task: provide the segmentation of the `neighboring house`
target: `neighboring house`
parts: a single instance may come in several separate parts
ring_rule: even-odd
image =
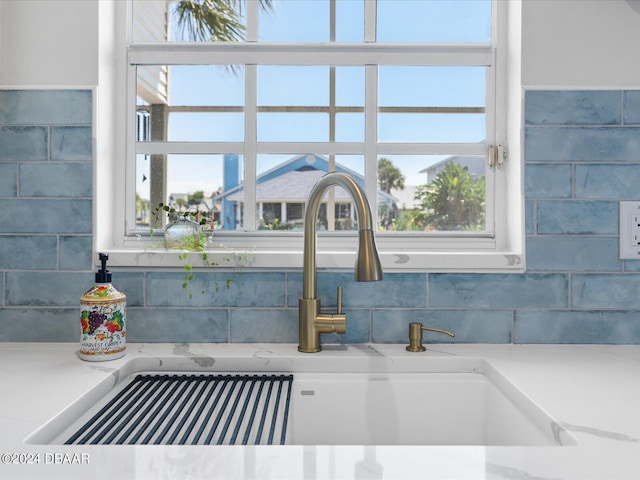
[[[467,167],[469,172],[475,178],[485,175],[485,166],[486,160],[484,156],[472,156],[455,155],[453,156],[449,156],[425,169],[421,170],[420,173],[427,173],[427,183],[431,183],[444,168],[448,163],[455,163],[459,164],[463,167]]]
[[[192,211],[207,212],[207,214],[213,212],[214,218],[215,220],[219,220],[220,212],[220,205],[214,201],[215,195],[221,192],[215,192],[212,194],[206,194],[202,201],[197,205],[188,205],[189,194],[185,193],[170,193],[168,201],[169,205],[174,208],[179,212]]]
[[[415,200],[416,189],[417,187],[413,185],[405,185],[404,189],[400,190],[396,189],[392,189],[391,193],[397,200],[395,201],[397,208],[401,211],[413,210],[414,208],[418,208],[421,204],[420,200]]]
[[[257,176],[256,195],[258,217],[264,226],[272,224],[277,220],[281,225],[287,225],[291,228],[302,228],[305,202],[313,186],[329,169],[329,162],[327,158],[317,155],[298,155]],[[244,185],[233,181],[237,178],[238,160],[236,155],[225,155],[225,186],[222,194],[214,196],[214,202],[220,204],[223,214],[222,225],[225,230],[240,229],[243,210],[244,196]],[[351,221],[355,216],[355,210],[350,196],[343,189],[337,188],[335,192],[335,215],[337,228],[349,229],[353,225]],[[347,173],[352,177],[364,188],[364,179],[362,175],[336,163],[335,171]],[[394,197],[384,192],[378,191],[378,204],[391,206],[397,201]],[[321,223],[327,226],[326,202],[322,203],[319,216]],[[231,171],[233,175],[227,175],[227,171]]]

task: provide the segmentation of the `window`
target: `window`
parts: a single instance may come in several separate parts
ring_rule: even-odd
[[[206,211],[214,218],[215,234],[226,247],[242,249],[251,246],[256,266],[298,266],[305,200],[313,184],[327,171],[345,171],[365,188],[376,220],[377,241],[385,268],[404,270],[430,268],[439,270],[522,269],[522,205],[509,205],[508,198],[520,198],[518,147],[506,162],[506,70],[496,59],[506,58],[504,36],[506,2],[491,0],[448,1],[430,0],[289,0],[236,2],[239,10],[224,21],[235,28],[210,42],[210,32],[194,34],[181,1],[132,0],[127,50],[126,161],[123,248],[135,249],[150,230],[160,226],[149,213],[160,202],[182,209]],[[358,220],[347,193],[338,188],[329,194],[319,216],[320,230],[353,230]],[[351,233],[320,235],[318,265],[341,268],[355,245]],[[272,263],[260,252],[280,252]]]

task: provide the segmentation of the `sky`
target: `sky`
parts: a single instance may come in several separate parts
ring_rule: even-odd
[[[490,42],[490,2],[486,0],[379,0],[377,32],[379,42]],[[484,67],[438,67],[380,66],[379,72],[378,106],[485,106]],[[378,140],[384,142],[481,142],[484,138],[484,114],[440,114],[418,115],[406,114],[378,114]],[[218,66],[171,66],[170,71],[170,101],[172,105],[241,106],[244,102],[243,68],[230,69]],[[329,67],[259,66],[258,71],[258,106],[300,105],[327,106],[329,102]],[[274,0],[274,9],[259,17],[259,37],[261,41],[284,42],[328,42],[329,20],[328,0]],[[199,114],[191,113],[173,113],[169,125],[169,141],[244,141],[244,118],[242,113]],[[292,114],[260,113],[258,119],[258,141],[328,141],[328,116],[320,113]],[[169,158],[168,193],[183,193],[201,190],[210,193],[222,185],[222,156],[176,155]],[[337,0],[336,42],[361,42],[363,38],[363,2],[359,0]],[[337,67],[336,105],[364,106],[364,66]],[[423,184],[427,177],[419,171],[444,157],[438,156],[393,156],[386,155],[407,177],[407,185]],[[336,141],[364,141],[364,115],[360,113],[338,114]],[[258,175],[293,155],[263,155],[258,157]],[[363,156],[340,156],[336,161],[363,174],[364,162]],[[148,190],[137,174],[137,187],[143,198]]]

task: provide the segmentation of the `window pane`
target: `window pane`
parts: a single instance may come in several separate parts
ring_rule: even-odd
[[[268,10],[261,9],[259,15],[259,40],[263,42],[328,42],[330,38],[329,19],[329,0],[279,0],[272,3],[272,9]]]
[[[257,223],[262,230],[303,230],[304,206],[311,190],[317,181],[331,169],[331,163],[335,161],[334,170],[347,172],[364,186],[364,161],[362,156],[335,156],[335,160],[325,155],[302,154],[290,156],[282,155],[259,155],[257,162],[258,175],[256,193],[256,201]],[[350,196],[341,188],[335,188],[333,194],[328,192],[318,215],[320,229],[327,229],[330,220],[332,220],[332,231],[356,228],[355,214]],[[333,212],[331,219],[327,215],[327,211]],[[328,211],[326,203],[330,205]]]
[[[364,142],[364,137],[365,121],[364,114],[357,114],[350,113],[346,114],[336,114],[336,127],[335,142]]]
[[[172,1],[162,0],[133,0],[132,30],[134,43],[194,42],[231,41],[243,41],[246,37],[246,25],[245,10],[242,2],[237,2],[228,9],[225,2]],[[202,18],[209,21],[197,21]],[[218,7],[225,4],[224,9]]]
[[[177,65],[165,66],[146,66],[137,68],[138,80],[137,96],[139,117],[144,113],[150,126],[150,139],[154,141],[244,141],[244,77],[241,66],[235,65]]]
[[[168,1],[169,17],[169,27],[168,40],[174,42],[227,42],[242,41],[246,39],[246,19],[240,3],[232,4],[226,8],[215,8],[223,2],[198,2]],[[214,7],[207,11],[206,6]]]
[[[243,175],[243,163],[241,155],[189,155],[176,154],[167,156],[166,165],[166,197],[161,201],[179,211],[197,211],[204,212],[208,215],[213,214],[216,229],[231,230],[240,225],[242,221],[240,207],[243,197],[242,183]],[[144,155],[138,155],[136,179],[136,215],[138,226],[148,226],[150,213],[158,206],[150,204],[151,190],[155,188],[148,167],[149,162]]]
[[[380,231],[485,231],[485,156],[460,155],[444,156],[428,156],[390,155],[378,157],[378,223]]]
[[[382,107],[395,107],[399,106],[412,107],[484,107],[486,102],[486,72],[485,67],[468,67],[458,66],[454,67],[416,66],[381,66],[377,69],[379,73],[378,88],[378,104]]]
[[[491,0],[431,0],[427,1],[405,0],[377,0],[377,42],[383,42],[480,43],[489,43],[491,39]]]
[[[259,106],[327,106],[329,102],[329,66],[302,66],[298,67],[286,66],[258,66],[258,81],[257,101]]]
[[[270,142],[279,141],[328,141],[355,142],[364,140],[364,67],[298,66],[258,66],[258,141]],[[335,97],[331,98],[331,92],[335,92]],[[330,88],[333,81],[336,88]]]
[[[214,8],[223,2],[210,2],[212,8],[208,10],[212,22],[197,22],[197,17],[206,18],[202,13],[207,11],[200,6],[201,2],[186,2],[159,0],[133,0],[132,30],[134,43],[241,41],[246,40],[246,10],[243,2],[236,2],[235,8],[227,9]],[[259,28],[259,42],[329,42],[331,38],[330,13],[330,0],[279,0],[271,3],[269,8],[260,8],[258,16]],[[364,0],[335,0],[336,18],[334,32],[335,42],[362,42],[364,38]]]
[[[245,93],[244,88],[244,65],[173,65],[169,67],[169,96],[171,105],[190,106],[244,106]]]
[[[335,66],[336,88],[336,105],[341,106],[354,106],[364,107],[365,103],[365,69],[361,66]]]
[[[244,113],[206,113],[187,112],[183,113],[173,113],[169,115],[168,130],[168,141],[195,142],[201,141],[206,142],[231,142],[244,140]]]
[[[347,42],[360,43],[364,41],[364,1],[360,0],[338,0],[336,3],[336,27],[335,42]]]
[[[379,66],[379,111],[378,124],[379,142],[482,142],[486,137],[485,128],[485,67],[426,67],[404,66]]]
[[[281,0],[273,3],[272,10],[261,10],[259,16],[259,41],[266,42],[331,42],[330,5],[330,0]],[[335,5],[336,12],[335,33],[335,41],[361,43],[364,39],[364,0],[336,0]]]
[[[378,137],[380,142],[433,142],[440,143],[483,142],[485,138],[485,116],[478,114],[392,114],[378,114]]]
[[[329,128],[328,115],[321,113],[259,113],[257,121],[257,140],[260,142],[325,142],[329,140]]]
[[[151,206],[150,201],[150,155],[137,154],[136,157],[136,228],[148,228],[150,225]]]

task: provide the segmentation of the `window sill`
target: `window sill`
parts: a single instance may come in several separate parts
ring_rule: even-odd
[[[147,248],[141,245],[122,248],[106,249],[109,254],[109,265],[113,267],[128,268],[163,269],[184,268],[186,263],[197,269],[227,268],[234,269],[278,270],[301,269],[303,261],[302,247],[285,246],[281,248],[255,247],[250,246],[229,248],[221,246],[207,250],[207,262],[203,261],[199,253],[191,252],[187,260],[179,259],[182,252],[167,250],[161,247]],[[524,255],[520,252],[485,250],[468,251],[420,250],[398,249],[394,250],[381,250],[379,254],[384,271],[388,273],[413,272],[441,272],[494,273],[507,272],[520,273],[525,270]],[[355,260],[355,248],[338,248],[334,245],[323,246],[319,239],[317,257],[317,265],[319,269],[352,271]]]

